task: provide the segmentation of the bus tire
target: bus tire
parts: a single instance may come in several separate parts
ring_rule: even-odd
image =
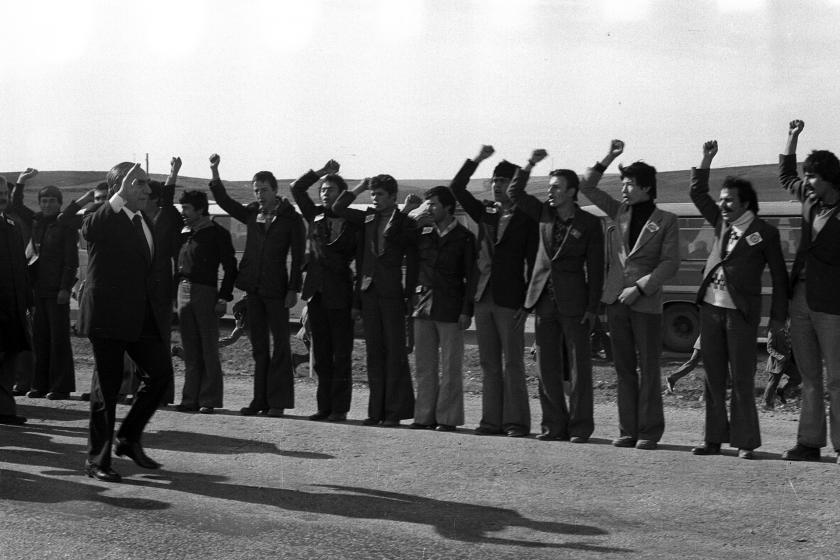
[[[665,306],[663,313],[663,345],[665,349],[675,352],[688,353],[692,351],[695,342],[700,333],[699,311],[696,305],[689,303],[672,303]]]

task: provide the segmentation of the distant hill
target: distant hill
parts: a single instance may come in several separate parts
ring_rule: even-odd
[[[63,191],[66,203],[78,197],[104,179],[106,171],[43,171],[28,185],[25,200],[26,204],[33,208],[37,206],[36,196],[39,188],[46,185],[56,185]],[[758,165],[713,169],[711,175],[711,189],[714,197],[725,176],[730,175],[743,177],[751,181],[758,191],[760,201],[783,201],[791,198],[778,186],[777,165],[773,164]],[[658,172],[658,202],[688,202],[688,187],[690,174],[689,170]],[[419,180],[398,178],[400,185],[400,201],[410,192],[422,196],[427,189],[437,185],[447,185],[451,179]],[[226,187],[233,198],[242,202],[253,201],[250,181],[225,181]],[[469,189],[478,199],[492,199],[488,178],[470,180]],[[548,176],[532,177],[527,190],[544,201],[547,195]],[[178,188],[207,190],[208,178],[179,177]],[[616,197],[620,197],[620,180],[618,174],[606,174],[601,183],[602,188]],[[281,194],[289,197],[291,179],[279,180]],[[10,182],[17,180],[18,172],[0,172]],[[161,181],[165,180],[165,175],[152,174],[152,178]],[[359,180],[347,180],[351,187]],[[367,202],[366,197],[362,196],[360,202]],[[580,202],[588,204],[583,196]]]

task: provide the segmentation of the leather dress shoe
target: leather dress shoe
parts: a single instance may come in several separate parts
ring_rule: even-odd
[[[240,409],[240,414],[244,416],[252,416],[267,413],[269,409],[261,409],[249,406],[248,407],[244,407]]]
[[[452,425],[440,424],[438,424],[436,428],[435,427],[436,431],[447,432],[452,432],[456,431],[456,426]]]
[[[363,419],[362,425],[367,426],[374,426],[378,425],[381,421],[377,418],[369,417],[364,420]]]
[[[309,420],[318,421],[327,419],[330,415],[328,412],[319,410],[315,413],[309,416],[308,417]]]
[[[12,392],[11,391],[12,396],[25,396],[28,391],[20,389],[17,387],[13,387]]]
[[[705,455],[717,455],[721,453],[721,444],[719,443],[710,442],[706,441],[703,444],[692,449],[692,454],[704,456]]]
[[[330,422],[343,422],[347,420],[347,413],[332,413],[328,416],[327,416],[326,420]]]
[[[23,417],[15,415],[8,415],[4,414],[0,416],[0,424],[15,425],[22,425],[26,423],[27,419]]]
[[[744,449],[743,448],[738,450],[738,457],[742,459],[744,459],[751,460],[755,458],[754,450]]]
[[[46,394],[46,398],[49,400],[65,400],[69,398],[69,393],[52,391]]]
[[[573,443],[583,444],[588,443],[589,439],[589,437],[583,436],[574,436],[570,438],[570,442]]]
[[[489,435],[499,435],[503,432],[501,430],[497,430],[482,426],[475,428],[474,433],[476,435],[486,436]]]
[[[267,412],[267,416],[271,417],[276,418],[284,417],[284,409],[280,408],[270,408]]]
[[[201,414],[214,414],[215,411],[213,407],[208,407],[204,406],[199,408],[198,412]]]
[[[537,440],[546,441],[558,441],[562,439],[561,437],[547,432],[544,432],[537,435],[536,438]]]
[[[387,419],[382,421],[381,425],[384,427],[396,427],[400,426],[400,424],[399,420],[391,419]]]
[[[630,436],[622,436],[612,441],[612,445],[616,447],[622,447],[626,448],[635,447],[637,443],[636,439]]]
[[[176,405],[175,409],[179,412],[189,413],[193,412],[197,412],[200,408],[196,405],[190,405],[181,403],[181,404]]]
[[[411,430],[412,429],[418,429],[416,430],[424,429],[428,429],[433,430],[437,427],[436,426],[435,424],[425,424],[414,422],[410,425]]]
[[[35,390],[31,390],[25,395],[29,398],[43,398],[47,395],[45,391]]]
[[[120,482],[122,479],[121,475],[109,467],[103,468],[91,463],[86,463],[85,468],[85,472],[88,477],[107,482]]]
[[[529,430],[522,428],[508,428],[505,433],[507,437],[511,437],[516,438],[527,437],[529,434]]]
[[[146,455],[140,442],[130,442],[126,440],[119,439],[115,449],[115,454],[119,457],[125,456],[133,460],[136,465],[142,468],[149,469],[159,469],[162,465]]]
[[[782,459],[793,461],[820,461],[820,450],[819,448],[807,446],[797,443],[794,447],[782,453]]]
[[[641,439],[636,442],[635,449],[650,450],[655,450],[658,446],[657,442],[651,440],[647,440]]]

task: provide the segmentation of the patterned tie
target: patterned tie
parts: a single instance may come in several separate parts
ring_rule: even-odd
[[[725,259],[731,250],[730,246],[734,248],[735,245],[740,238],[740,233],[732,228],[730,228],[725,236],[722,244],[721,253],[721,258]]]

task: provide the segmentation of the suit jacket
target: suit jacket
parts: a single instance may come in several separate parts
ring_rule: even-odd
[[[304,274],[301,298],[307,301],[320,292],[322,305],[328,309],[350,308],[353,303],[353,276],[351,265],[356,256],[360,230],[358,226],[345,219],[340,219],[340,233],[331,242],[328,224],[328,219],[336,214],[322,205],[315,205],[306,192],[309,188],[319,180],[318,175],[310,171],[291,184],[292,196],[301,213],[309,225],[307,251],[303,267]]]
[[[690,195],[692,201],[705,219],[715,228],[714,242],[704,269],[703,278],[697,296],[697,305],[702,303],[707,289],[718,268],[722,267],[725,273],[727,289],[738,310],[742,313],[747,321],[758,321],[761,316],[761,302],[762,274],[765,266],[769,266],[773,287],[770,318],[783,323],[787,318],[788,283],[786,266],[781,248],[778,230],[756,216],[742,236],[725,258],[721,258],[723,241],[727,236],[730,227],[724,223],[719,207],[709,194],[709,169],[699,169],[693,168],[691,178]]]
[[[236,287],[248,293],[256,293],[267,298],[285,298],[289,291],[299,292],[301,288],[302,265],[305,243],[305,227],[301,217],[286,199],[278,198],[279,202],[275,218],[268,227],[258,221],[260,217],[260,210],[257,201],[246,206],[234,200],[228,195],[221,181],[211,181],[210,188],[216,201],[229,215],[247,226],[246,247],[239,264],[239,272],[235,283]],[[287,260],[291,252],[291,264],[287,269]]]
[[[530,175],[526,170],[518,170],[508,189],[509,196],[528,217],[539,225],[539,246],[525,301],[525,309],[535,308],[550,277],[557,311],[563,316],[581,316],[586,312],[597,313],[603,287],[604,257],[603,229],[599,219],[576,206],[574,216],[564,239],[558,248],[552,252],[554,225],[557,212],[546,202],[541,202],[535,197],[526,193],[525,188]]]
[[[418,243],[419,259],[419,272],[416,290],[416,302],[412,316],[442,322],[457,322],[460,315],[472,316],[475,285],[475,238],[471,232],[462,225],[456,223],[453,229],[441,238],[434,225],[421,228]]]
[[[490,266],[477,260],[478,274],[475,292],[475,302],[480,301],[488,287],[491,289],[493,302],[497,305],[508,308],[517,309],[523,305],[529,280],[533,271],[539,239],[536,224],[520,209],[516,207],[501,237],[497,236],[501,214],[493,207],[488,208],[467,190],[467,185],[477,166],[473,160],[467,160],[450,184],[449,188],[466,213],[478,224],[478,245],[492,256]]]
[[[81,233],[87,242],[89,255],[85,289],[82,294],[77,328],[83,336],[109,338],[131,342],[139,339],[142,332],[147,309],[151,309],[156,326],[163,340],[167,339],[172,317],[171,304],[162,287],[165,283],[167,274],[171,276],[171,257],[164,248],[166,244],[152,222],[141,213],[142,217],[152,233],[154,249],[152,259],[144,246],[145,241],[138,234],[127,214],[122,211],[115,212],[110,202],[106,202],[84,217]]]
[[[589,200],[608,215],[614,221],[617,235],[617,243],[610,243],[612,253],[606,256],[610,266],[606,272],[602,301],[608,304],[614,303],[623,289],[637,285],[643,294],[631,307],[634,311],[657,314],[662,312],[662,288],[665,282],[676,274],[680,265],[679,242],[679,229],[676,215],[656,208],[647,221],[633,247],[628,246],[629,230],[632,206],[619,202],[597,187],[604,170],[599,163],[594,168],[590,168],[581,183],[580,190]]]
[[[349,208],[356,196],[351,191],[344,191],[333,204],[333,212],[363,229],[357,253],[356,267],[357,271],[356,288],[358,293],[374,290],[380,298],[401,298],[408,301],[414,293],[418,275],[417,230],[416,222],[396,208],[384,230],[384,243],[381,251],[377,251],[376,212],[371,208],[365,211]],[[361,305],[357,297],[354,305]],[[402,272],[405,264],[405,274]]]
[[[0,265],[0,324],[0,353],[6,352],[15,353],[32,349],[26,317],[27,309],[32,306],[32,292],[29,286],[23,238],[19,225],[8,215],[0,214]]]
[[[800,242],[791,274],[791,288],[795,286],[803,270],[805,275],[806,299],[810,310],[838,315],[840,311],[840,300],[835,291],[840,283],[840,212],[836,212],[826,223],[816,238],[812,240],[813,222],[819,204],[808,196],[808,191],[796,172],[796,155],[780,155],[779,174],[782,186],[802,203],[802,228]]]

